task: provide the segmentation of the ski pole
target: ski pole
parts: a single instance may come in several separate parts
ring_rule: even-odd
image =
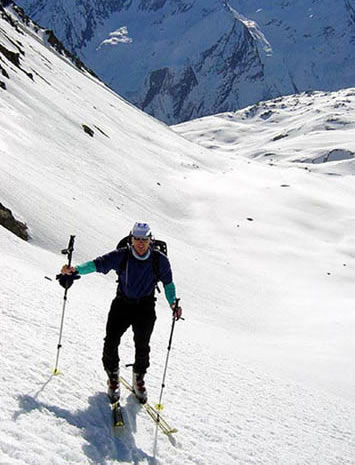
[[[64,318],[67,300],[67,296],[68,288],[65,288],[64,294],[62,311],[59,338],[57,346],[57,351],[55,367],[53,370],[53,375],[59,375],[60,371],[58,369],[58,365],[60,350],[62,346],[61,342],[62,340],[63,327],[64,323]],[[71,234],[67,248],[62,250],[61,253],[68,256],[68,266],[71,267],[72,256],[74,249],[74,244],[75,236]]]
[[[168,365],[169,359],[172,343],[173,335],[176,321],[175,316],[173,316],[171,329],[168,346],[167,350],[167,354],[164,371],[161,387],[160,395],[158,404],[156,404],[156,409],[158,412],[157,421],[159,422],[160,417],[159,412],[159,411],[163,410],[162,399],[163,395],[163,391],[165,387],[165,382]],[[175,309],[178,308],[180,298],[177,298],[175,302],[174,307]]]

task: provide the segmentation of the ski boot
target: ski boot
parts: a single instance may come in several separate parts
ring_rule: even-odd
[[[119,401],[120,395],[120,388],[119,373],[119,369],[112,371],[105,370],[108,376],[107,384],[108,388],[107,393],[111,403],[115,403],[115,402]]]
[[[147,392],[145,387],[144,378],[145,373],[135,373],[133,370],[132,385],[133,390],[135,394],[135,395],[140,403],[145,404],[147,401]]]

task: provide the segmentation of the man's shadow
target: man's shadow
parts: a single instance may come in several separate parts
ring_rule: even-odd
[[[92,396],[88,400],[88,408],[84,410],[78,410],[74,412],[52,405],[39,401],[38,396],[49,382],[50,378],[35,396],[25,395],[18,396],[20,410],[14,414],[13,419],[16,421],[18,417],[24,414],[28,414],[34,410],[48,411],[82,431],[82,435],[86,442],[83,447],[83,451],[90,461],[102,465],[106,465],[107,461],[115,460],[125,462],[130,462],[135,465],[146,459],[149,465],[158,465],[156,458],[147,454],[141,449],[136,446],[135,439],[133,433],[136,429],[136,418],[139,408],[136,402],[134,404],[128,397],[127,405],[122,407],[124,418],[127,423],[122,430],[117,430],[117,433],[113,433],[112,422],[112,412],[105,393],[98,393]]]

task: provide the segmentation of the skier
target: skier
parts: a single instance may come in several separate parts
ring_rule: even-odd
[[[147,402],[147,392],[144,381],[144,377],[149,366],[150,340],[156,318],[154,293],[157,282],[161,281],[164,286],[165,295],[173,311],[173,317],[176,321],[181,317],[182,311],[181,307],[175,305],[176,299],[176,291],[172,276],[170,263],[166,255],[152,248],[152,234],[149,225],[145,223],[135,223],[130,233],[130,244],[123,248],[119,248],[95,259],[74,267],[66,265],[62,266],[60,282],[62,286],[66,288],[70,287],[75,279],[92,272],[107,273],[111,270],[115,270],[119,276],[116,298],[112,302],[107,321],[102,360],[104,368],[108,376],[108,394],[112,402],[119,400],[120,394],[119,371],[119,358],[118,349],[122,335],[131,326],[133,331],[135,348],[135,361],[133,365],[132,385],[136,396],[141,403]],[[154,268],[154,260],[158,261],[158,272]]]

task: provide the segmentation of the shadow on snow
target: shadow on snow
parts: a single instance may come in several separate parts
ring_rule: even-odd
[[[39,401],[38,396],[44,389],[51,379],[51,377],[36,395],[22,395],[18,397],[20,410],[14,414],[15,422],[19,416],[23,414],[27,414],[34,410],[46,410],[52,413],[57,417],[65,420],[70,424],[82,431],[82,435],[86,442],[83,446],[83,451],[90,460],[100,465],[106,465],[108,460],[116,460],[122,462],[130,462],[137,465],[142,461],[146,461],[150,465],[158,465],[158,460],[154,457],[149,455],[136,446],[135,439],[133,434],[136,430],[136,417],[140,407],[132,396],[127,397],[127,405],[122,407],[123,414],[127,424],[123,429],[115,434],[112,429],[111,414],[111,410],[105,393],[98,393],[92,396],[88,400],[88,407],[84,410],[78,410],[74,412],[52,405]]]

